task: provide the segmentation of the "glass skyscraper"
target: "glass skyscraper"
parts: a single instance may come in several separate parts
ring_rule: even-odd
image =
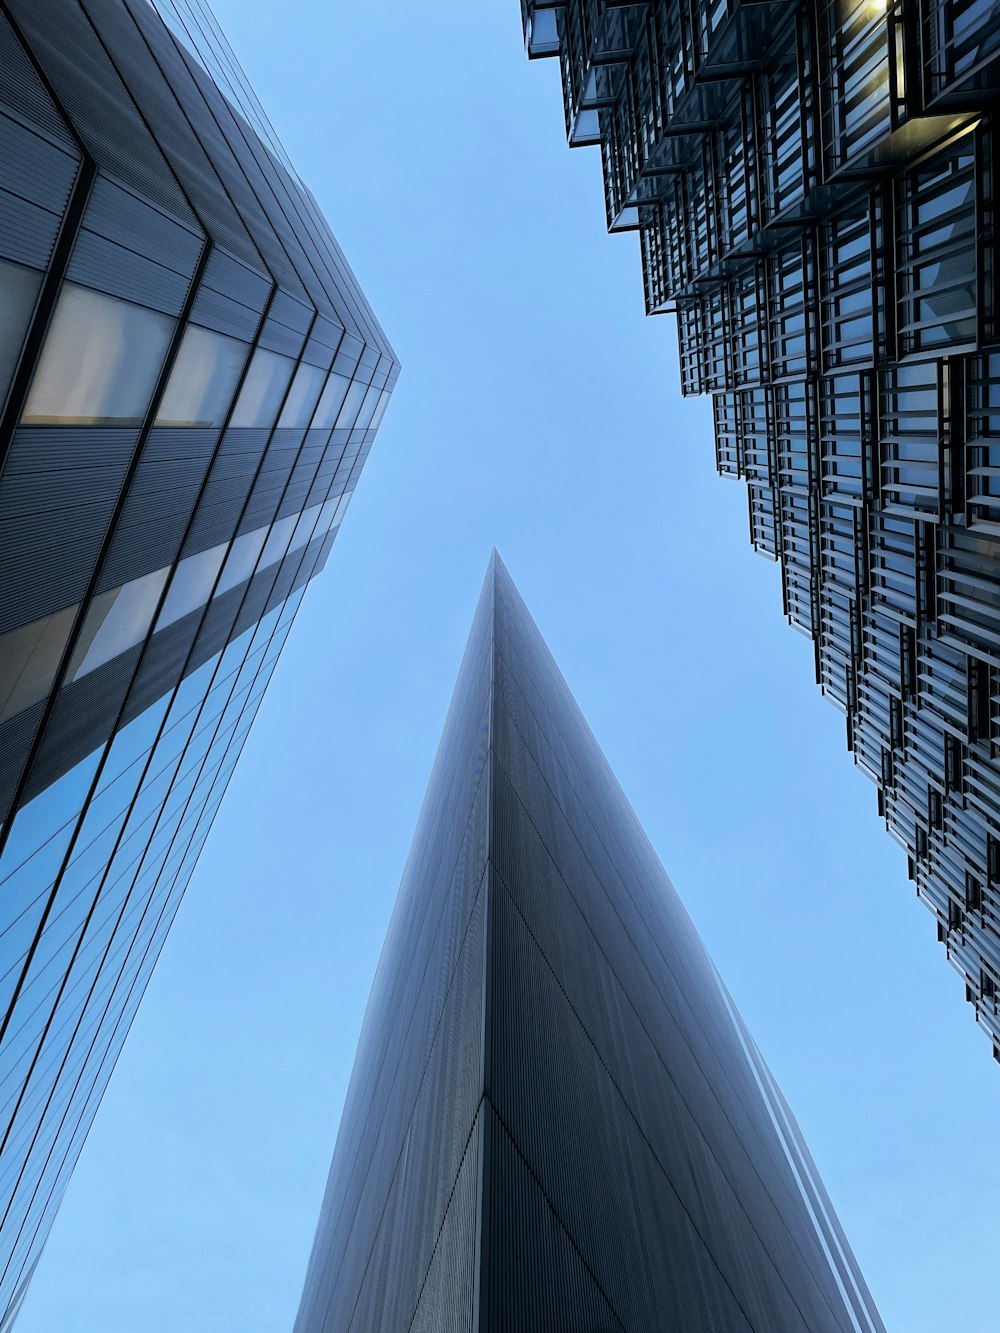
[[[1000,8],[989,0],[825,0],[813,4],[764,0],[659,0],[635,5],[599,0],[521,0],[528,52],[559,59],[568,142],[600,146],[609,229],[639,232],[647,311],[676,313],[682,392],[712,395],[717,469],[746,483],[752,545],[779,563],[785,615],[814,644],[816,682],[846,717],[848,747],[878,789],[879,812],[908,857],[909,874],[1000,1060],[1000,337],[993,188],[997,148],[995,104],[1000,85]]]
[[[884,1329],[788,1106],[782,1097],[505,569],[493,555],[366,1012],[295,1333],[578,1333],[582,1330],[869,1333]]]
[[[291,168],[203,0],[9,0],[0,14],[0,881],[0,1329],[12,1321],[120,1048],[308,581],[324,567],[399,372],[396,359],[311,194]]]

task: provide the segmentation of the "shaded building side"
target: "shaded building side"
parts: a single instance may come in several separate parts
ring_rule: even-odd
[[[0,13],[0,584],[0,1326],[12,1321],[128,1028],[308,581],[326,563],[398,373],[397,361],[312,196],[291,168],[205,5],[184,0],[9,0]]]
[[[883,1326],[792,1117],[502,564],[493,557],[366,1012],[295,1333],[565,1330],[881,1330]]]

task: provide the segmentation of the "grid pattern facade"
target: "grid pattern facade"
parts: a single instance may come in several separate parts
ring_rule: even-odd
[[[202,0],[11,0],[0,10],[0,480],[0,1329],[11,1324],[128,1028],[308,581],[324,566],[399,372],[397,361],[313,199],[288,164]]]
[[[821,0],[802,4],[757,0],[664,0],[634,5],[601,0],[521,0],[528,54],[559,58],[569,142],[601,146],[609,228],[639,233],[648,313],[676,313],[682,392],[712,395],[718,470],[746,484],[752,546],[780,563],[784,610],[791,624],[812,639],[820,689],[846,715],[848,747],[878,789],[879,813],[908,855],[909,872],[1000,1060],[1000,445],[1000,343],[992,188],[997,150],[995,100],[1000,84],[1000,9],[988,0]]]
[[[666,1329],[812,1333],[883,1328],[795,1123],[505,570],[493,557],[365,1017],[295,1333],[502,1333]]]

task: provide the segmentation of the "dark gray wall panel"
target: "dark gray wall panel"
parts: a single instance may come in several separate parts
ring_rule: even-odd
[[[40,701],[20,713],[0,724],[0,822],[7,820],[10,808],[29,750],[38,728],[44,709],[44,701]]]
[[[207,470],[218,433],[214,430],[157,428],[151,431],[143,451],[141,464],[129,492],[99,579],[97,592],[119,586],[129,580],[171,564],[177,557]],[[214,545],[212,538],[221,533],[220,540],[233,529],[222,524],[216,532],[206,531],[203,546],[189,542],[188,552]]]
[[[227,335],[250,341],[258,328],[260,317],[272,289],[272,284],[261,271],[227,253],[222,245],[217,244],[212,250],[191,314],[192,321]]]
[[[66,122],[41,81],[26,49],[4,15],[0,14],[0,67],[4,72],[4,103],[10,111],[21,117],[38,131],[46,134],[69,151],[76,159],[80,156],[78,146]]]
[[[11,13],[56,92],[59,102],[98,165],[191,226],[197,224],[164,158],[107,58],[83,11],[77,5],[60,5],[59,24],[52,24],[50,7],[28,0],[11,0]]]
[[[24,799],[29,800],[41,792],[71,767],[93,752],[109,735],[117,717],[139,656],[140,647],[135,647],[98,671],[93,672],[60,689],[46,724],[38,754],[32,767]]]
[[[75,603],[82,597],[105,536],[138,435],[133,429],[83,427],[60,430],[27,426],[15,433],[8,461],[0,480],[0,560],[3,564],[5,593],[0,609],[0,632]]]

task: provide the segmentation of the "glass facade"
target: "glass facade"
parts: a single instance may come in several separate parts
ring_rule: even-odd
[[[917,894],[936,917],[938,936],[1000,1061],[1000,435],[1000,338],[992,190],[997,144],[996,96],[1000,86],[1000,8],[986,0],[828,0],[813,4],[758,0],[662,0],[634,5],[590,0],[521,0],[528,54],[559,59],[568,140],[600,145],[609,229],[639,233],[647,312],[676,314],[682,392],[713,395],[717,469],[747,484],[751,545],[780,564],[784,613],[814,643],[816,680],[846,717],[848,748],[878,788],[878,811],[905,852]]]
[[[299,1333],[523,1333],[527,1330],[779,1330],[783,1333],[882,1333],[882,1324],[793,1118],[505,569],[493,556],[366,1012],[295,1331]]]
[[[202,1],[12,0],[0,15],[0,324],[0,1330],[10,1326],[143,991],[309,580],[324,567],[398,373],[396,358],[310,193],[296,177]]]

